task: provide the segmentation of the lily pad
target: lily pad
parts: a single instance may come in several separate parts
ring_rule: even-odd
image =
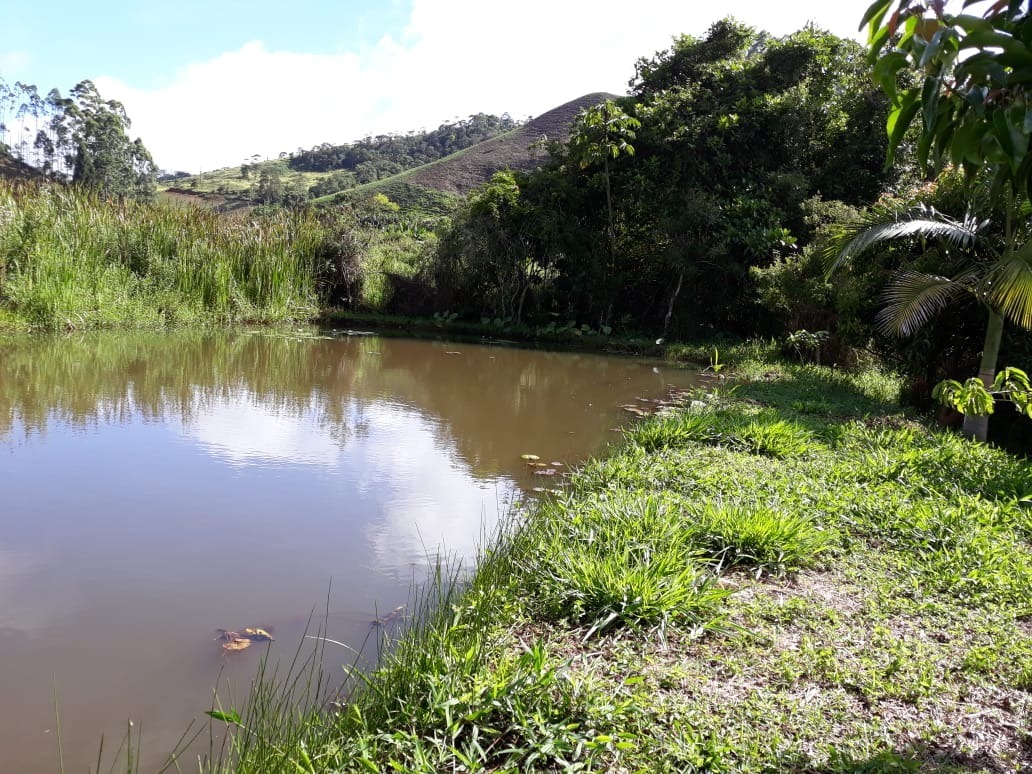
[[[540,460],[540,456],[535,454],[522,454],[521,459],[528,461],[536,461]]]

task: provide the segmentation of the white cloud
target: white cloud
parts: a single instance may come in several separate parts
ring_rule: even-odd
[[[167,87],[151,91],[136,90],[113,78],[95,79],[104,96],[121,100],[134,121],[133,134],[141,136],[161,167],[194,171],[238,164],[254,153],[266,156],[326,142],[348,142],[370,133],[415,130],[480,111],[524,117],[537,114],[590,91],[625,92],[637,58],[667,47],[675,33],[701,34],[713,21],[729,13],[752,25],[783,35],[812,20],[840,35],[853,35],[868,0],[818,4],[810,2],[780,3],[756,0],[702,6],[664,0],[573,2],[537,0],[495,5],[472,0],[414,0],[408,25],[398,40],[387,37],[361,52],[310,54],[269,50],[259,41],[176,71]]]

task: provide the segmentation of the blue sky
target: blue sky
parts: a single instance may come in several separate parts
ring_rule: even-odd
[[[196,171],[235,165],[254,154],[267,157],[324,142],[349,142],[371,133],[416,130],[481,111],[525,118],[592,91],[625,92],[637,58],[667,47],[676,33],[702,34],[713,21],[727,13],[774,34],[786,34],[811,21],[841,35],[858,36],[856,28],[869,0],[738,0],[720,3],[680,0],[522,0],[513,4],[487,0],[256,0],[249,2],[214,0],[148,0],[133,3],[6,0],[0,24],[0,78],[67,90],[81,79],[92,78],[104,96],[122,101],[133,121],[132,135],[140,135],[161,167]]]

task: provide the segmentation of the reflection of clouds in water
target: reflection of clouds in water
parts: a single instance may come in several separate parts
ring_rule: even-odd
[[[506,511],[516,491],[516,484],[507,478],[481,482],[472,476],[468,465],[458,455],[451,442],[441,438],[441,426],[417,412],[394,405],[376,404],[366,415],[369,425],[368,435],[348,450],[349,463],[358,471],[358,490],[377,499],[382,518],[369,526],[369,538],[379,567],[397,570],[412,564],[422,566],[439,552],[449,557],[468,559],[489,539],[500,515]]]
[[[74,607],[70,599],[75,596],[74,589],[63,583],[60,595],[55,595],[48,578],[44,575],[45,563],[42,556],[0,548],[0,630],[14,630],[29,633],[44,629]]]
[[[278,405],[247,390],[242,390],[213,403],[202,404],[199,400],[196,414],[182,426],[185,436],[197,441],[211,454],[236,465],[260,464],[272,461],[314,465],[329,468],[336,468],[340,462],[341,444],[311,410]]]
[[[343,413],[352,432],[343,432],[331,422],[320,422],[318,412],[296,406],[282,406],[245,390],[200,405],[194,416],[184,424],[183,434],[202,445],[206,452],[236,465],[279,463],[301,463],[331,469],[344,483],[340,497],[356,496],[373,506],[366,529],[371,544],[373,565],[395,571],[411,565],[423,566],[439,553],[463,559],[471,558],[491,535],[500,515],[506,512],[518,488],[511,479],[477,480],[457,451],[453,441],[442,432],[442,424],[411,408],[391,401],[360,405],[352,400]]]

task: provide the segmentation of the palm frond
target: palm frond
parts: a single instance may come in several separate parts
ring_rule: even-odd
[[[909,336],[960,296],[971,292],[972,273],[968,273],[953,279],[941,276],[906,270],[897,273],[882,295],[885,305],[876,318],[877,326],[883,333],[904,336]]]
[[[983,282],[983,288],[987,301],[1006,318],[1026,329],[1032,329],[1032,239],[1015,250],[1006,254],[989,269]]]
[[[863,252],[874,244],[909,236],[926,238],[933,237],[943,238],[957,247],[967,248],[973,245],[982,229],[987,225],[986,221],[980,222],[970,214],[961,222],[930,207],[924,205],[904,211],[873,210],[852,223],[843,226],[825,250],[824,259],[827,275],[831,274],[842,265]]]

